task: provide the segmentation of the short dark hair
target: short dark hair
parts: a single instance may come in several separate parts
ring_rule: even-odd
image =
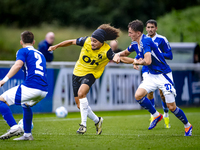
[[[141,31],[139,32],[143,33],[143,30],[144,26],[142,21],[138,20],[135,20],[133,21],[128,24],[128,28],[130,28],[134,31]]]
[[[156,25],[154,26],[157,27],[157,23],[156,20],[151,19],[146,22],[146,27],[148,23]]]
[[[24,43],[31,43],[32,44],[34,40],[34,36],[32,32],[29,31],[25,31],[21,33],[21,39],[23,42]]]

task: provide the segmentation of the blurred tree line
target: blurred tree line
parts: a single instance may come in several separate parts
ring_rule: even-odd
[[[38,26],[43,23],[52,24],[57,24],[65,26],[82,26],[88,28],[94,28],[98,27],[101,23],[111,23],[116,27],[127,29],[127,25],[131,20],[138,19],[142,20],[144,22],[151,18],[155,19],[160,16],[174,9],[178,10],[192,6],[198,5],[200,4],[200,0],[194,0],[190,1],[186,0],[95,0],[33,0],[0,0],[0,24],[10,25],[14,25],[18,27]]]

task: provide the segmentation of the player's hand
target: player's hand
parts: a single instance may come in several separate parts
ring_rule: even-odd
[[[138,64],[138,60],[136,59],[135,58],[133,63],[131,64],[136,65]]]
[[[5,81],[1,80],[0,83],[0,87],[2,87],[5,83]]]
[[[115,54],[114,58],[113,56],[113,61],[118,64],[119,62],[120,64],[120,56],[117,54]]]
[[[56,46],[50,46],[48,50],[49,51],[54,51],[56,48]]]
[[[139,65],[133,65],[133,68],[137,70],[139,70]]]

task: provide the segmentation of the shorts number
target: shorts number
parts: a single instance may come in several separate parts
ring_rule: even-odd
[[[40,71],[39,70],[43,70],[43,66],[41,66],[42,60],[41,56],[39,56],[41,55],[36,52],[34,52],[34,55],[37,60],[36,63],[36,67],[38,70],[35,70],[35,73],[38,74],[42,75],[43,77],[44,73]]]
[[[167,91],[170,90],[171,90],[171,84],[167,84],[163,85],[165,86]]]

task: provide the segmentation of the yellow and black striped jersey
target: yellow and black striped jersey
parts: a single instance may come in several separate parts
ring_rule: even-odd
[[[82,46],[78,61],[77,61],[74,69],[73,74],[77,76],[84,76],[88,74],[93,74],[96,79],[97,79],[101,76],[103,72],[105,67],[109,61],[113,59],[114,55],[115,55],[108,44],[104,42],[103,46],[100,49],[96,50],[92,50],[91,41],[91,37],[80,37],[82,38],[78,38],[76,42],[76,45]]]

